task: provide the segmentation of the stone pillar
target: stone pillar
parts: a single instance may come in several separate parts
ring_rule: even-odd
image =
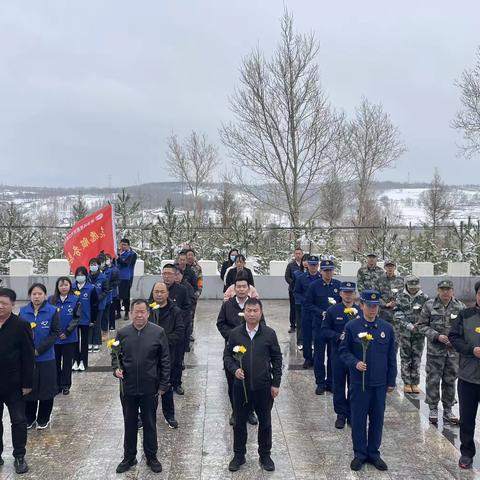
[[[449,276],[458,277],[466,277],[470,276],[471,272],[470,271],[470,263],[468,262],[448,262],[447,267],[447,273]]]
[[[418,277],[425,277],[434,276],[434,267],[433,263],[429,262],[412,262],[412,275],[414,275]]]
[[[169,263],[175,263],[174,260],[161,260],[161,266],[162,270],[164,266],[165,265]]]
[[[254,273],[255,275],[254,268],[254,262],[252,261],[247,260],[245,266],[251,270],[253,275]]]
[[[68,276],[70,275],[70,265],[66,259],[52,259],[48,261],[47,273],[49,277],[53,277]]]
[[[33,260],[29,259],[14,259],[9,262],[9,276],[29,276],[33,275]]]
[[[285,271],[288,264],[288,262],[286,261],[270,261],[269,264],[269,272],[270,276],[283,276],[285,275]]]
[[[137,259],[137,260],[134,267],[134,277],[139,277],[145,275],[145,263],[143,260],[139,259]]]
[[[343,260],[341,264],[341,276],[350,277],[356,277],[358,270],[361,266],[361,263],[358,261],[347,261]]]
[[[217,262],[212,260],[200,260],[198,262],[202,269],[203,276],[206,276],[219,275]]]

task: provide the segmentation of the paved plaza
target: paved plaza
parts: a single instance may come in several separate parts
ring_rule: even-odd
[[[232,456],[232,429],[228,423],[230,412],[222,363],[223,340],[214,325],[221,303],[217,301],[201,301],[198,307],[193,351],[186,358],[187,367],[184,373],[185,397],[175,395],[178,430],[168,429],[159,408],[158,418],[159,458],[165,468],[161,474],[153,474],[146,465],[139,438],[138,465],[124,475],[115,474],[115,468],[122,458],[123,428],[118,382],[111,374],[108,351],[103,347],[101,353],[91,355],[91,370],[75,374],[70,396],[56,396],[51,426],[47,431],[30,431],[26,456],[31,472],[18,478],[47,480],[124,478],[129,479],[165,478],[182,480],[213,479],[258,479],[269,478],[306,480],[323,479],[429,479],[436,480],[460,478],[467,479],[480,478],[476,471],[463,472],[458,469],[458,427],[443,426],[441,419],[438,427],[429,426],[422,394],[419,400],[406,398],[401,391],[402,383],[398,381],[399,388],[388,399],[382,448],[382,455],[389,466],[389,472],[379,472],[367,464],[361,472],[351,472],[349,466],[352,456],[350,429],[335,430],[331,393],[320,397],[314,394],[313,370],[302,370],[303,360],[294,343],[293,335],[288,334],[288,301],[265,301],[264,308],[267,323],[276,329],[284,356],[284,371],[280,395],[275,402],[272,414],[273,430],[273,458],[276,464],[276,472],[265,473],[259,467],[256,443],[256,427],[249,426],[247,464],[234,474],[228,472],[228,463]],[[5,465],[0,468],[0,480],[17,478],[13,468],[8,412],[4,414]]]

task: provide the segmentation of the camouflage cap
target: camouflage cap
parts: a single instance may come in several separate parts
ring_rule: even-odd
[[[448,279],[442,279],[444,280],[440,280],[437,285],[438,288],[454,288],[454,285],[452,280]]]
[[[395,261],[391,259],[387,259],[386,261],[385,259],[384,266],[393,265],[391,266],[396,266],[396,262]]]
[[[420,281],[418,277],[414,275],[410,275],[405,278],[405,282],[408,287],[413,288],[420,288]]]
[[[370,252],[365,256],[370,257],[376,257],[377,259],[378,255],[377,254],[373,252]]]

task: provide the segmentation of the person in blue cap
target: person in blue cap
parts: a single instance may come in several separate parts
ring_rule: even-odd
[[[361,294],[361,305],[362,314],[360,319],[348,322],[342,335],[339,350],[340,357],[349,368],[350,372],[350,396],[352,439],[354,456],[350,466],[353,471],[361,470],[363,464],[367,462],[373,464],[377,470],[388,470],[387,464],[382,460],[379,450],[382,437],[386,399],[386,393],[394,391],[397,372],[395,342],[393,327],[387,322],[377,317],[379,308],[380,292],[373,290],[364,290]]]
[[[327,309],[322,325],[321,330],[322,336],[330,342],[331,346],[331,358],[333,381],[333,398],[334,410],[337,415],[335,423],[335,427],[339,429],[343,429],[346,422],[350,423],[350,415],[349,392],[347,396],[346,391],[349,386],[349,369],[341,359],[338,350],[341,335],[344,330],[346,324],[351,320],[357,320],[360,316],[360,306],[354,303],[355,298],[356,284],[353,282],[342,282],[340,286],[340,292],[341,302]]]
[[[340,281],[333,279],[334,267],[334,263],[330,260],[322,260],[320,266],[321,274],[321,278],[311,283],[307,291],[305,298],[305,304],[311,313],[312,321],[314,344],[314,369],[316,385],[315,393],[318,395],[323,395],[325,390],[332,391],[332,383],[330,344],[321,334],[321,326],[326,310],[331,306],[340,302]],[[327,353],[327,359],[325,359],[325,353]],[[327,368],[324,367],[326,362]]]
[[[318,271],[319,265],[319,257],[312,255],[310,255],[307,260],[307,270],[298,276],[295,283],[294,292],[295,298],[301,303],[302,335],[303,353],[304,361],[303,368],[307,369],[312,367],[314,363],[313,361],[312,342],[313,338],[312,325],[312,320],[313,314],[307,307],[305,302],[307,290],[311,283],[320,278],[320,275]]]

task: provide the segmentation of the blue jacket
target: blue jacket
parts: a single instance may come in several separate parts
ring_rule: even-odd
[[[322,321],[321,332],[323,338],[330,340],[333,352],[337,353],[341,335],[344,330],[345,326],[351,319],[348,315],[344,313],[345,308],[347,308],[343,302],[341,302],[328,308]],[[355,308],[358,312],[356,319],[360,318],[361,311],[359,305],[353,304],[352,308]]]
[[[117,291],[117,297],[118,295],[119,271],[117,267],[113,266],[109,266],[104,269],[102,273],[106,276],[108,283],[108,291],[106,301],[106,305],[111,304],[114,297],[114,289],[118,290]]]
[[[365,373],[365,387],[395,386],[397,373],[395,342],[393,327],[387,322],[378,318],[373,322],[367,322],[362,315],[359,319],[353,320],[347,323],[341,337],[341,342],[339,348],[339,354],[344,363],[349,367],[351,384],[362,385],[362,372],[356,369],[356,364],[363,359],[363,351],[362,342],[358,336],[361,333],[365,332],[369,333],[373,336],[373,340],[369,344],[366,354],[367,371]]]
[[[94,285],[97,293],[98,301],[97,309],[103,311],[106,307],[108,295],[110,290],[107,277],[104,273],[101,272],[96,275],[92,275],[90,272],[88,276],[88,281]]]
[[[327,284],[321,277],[310,284],[307,290],[305,297],[304,305],[320,323],[323,319],[324,312],[331,306],[328,299],[329,297],[334,299],[336,303],[340,303],[341,301],[339,294],[341,284],[337,279],[333,279]]]
[[[65,344],[78,342],[77,328],[80,318],[80,314],[79,310],[80,304],[80,300],[79,295],[69,294],[63,303],[60,297],[59,297],[56,303],[52,303],[53,299],[53,296],[49,297],[48,302],[56,307],[60,315],[60,334],[63,333],[68,337],[64,339],[57,338],[55,344]]]
[[[121,253],[117,258],[117,265],[119,269],[120,280],[133,280],[134,272],[134,268],[137,258],[137,254],[131,248]]]
[[[32,303],[29,303],[20,308],[19,316],[23,320],[29,323],[35,323],[36,325],[32,330],[34,341],[34,346],[39,355],[34,358],[37,363],[55,360],[54,344],[60,332],[60,317],[57,308],[45,301],[40,308],[36,316]]]
[[[80,317],[79,326],[88,326],[95,321],[95,317],[93,316],[93,312],[98,302],[98,299],[95,286],[87,280],[82,289],[80,290],[76,281],[72,286],[73,291],[80,291]]]
[[[305,271],[297,276],[295,283],[294,291],[294,295],[296,303],[301,305],[305,308],[305,296],[308,288],[312,282],[320,278],[320,273],[317,272],[314,276],[310,275],[308,271]]]

